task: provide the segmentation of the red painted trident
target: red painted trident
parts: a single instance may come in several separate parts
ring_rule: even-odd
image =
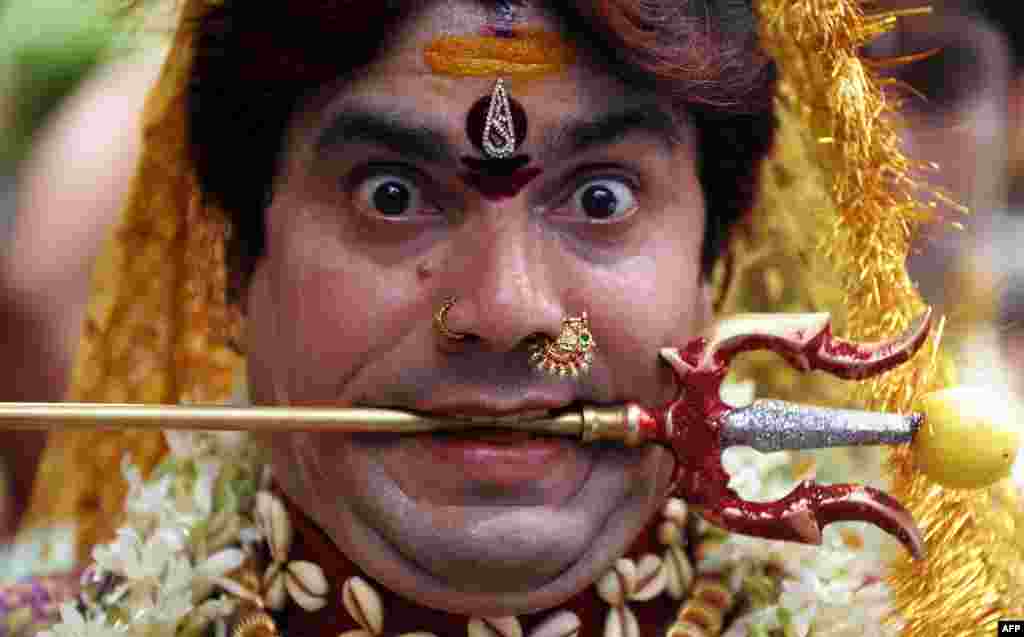
[[[777,401],[758,401],[746,408],[735,409],[721,400],[719,391],[733,357],[745,351],[768,350],[778,353],[792,366],[800,371],[822,370],[844,379],[863,379],[889,370],[908,360],[926,340],[932,316],[929,309],[903,334],[891,341],[869,344],[854,343],[832,336],[829,314],[742,315],[720,322],[709,336],[693,340],[684,348],[663,348],[660,354],[673,368],[679,386],[674,398],[654,411],[630,402],[618,418],[603,410],[584,411],[584,439],[625,439],[629,444],[658,443],[671,449],[676,459],[670,492],[698,509],[707,520],[727,530],[763,538],[821,544],[823,526],[836,521],[863,521],[872,523],[898,538],[916,559],[923,556],[922,536],[910,514],[892,497],[876,489],[854,484],[819,485],[807,479],[781,500],[763,503],[745,501],[728,486],[729,476],[720,462],[724,446],[744,443],[763,450],[909,441],[922,419],[919,415],[901,416],[812,407]],[[889,424],[878,427],[879,418]]]

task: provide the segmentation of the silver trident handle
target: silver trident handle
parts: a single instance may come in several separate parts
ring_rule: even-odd
[[[897,445],[911,442],[924,419],[918,412],[905,415],[856,410],[827,408],[769,399],[759,399],[746,407],[735,409],[724,416],[721,434],[722,446],[749,446],[761,452],[769,452],[866,445]]]

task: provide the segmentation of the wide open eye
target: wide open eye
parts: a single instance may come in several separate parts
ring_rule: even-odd
[[[423,202],[420,188],[407,178],[396,174],[388,173],[381,173],[367,178],[358,186],[356,194],[359,204],[372,214],[378,214],[382,216],[394,218],[404,216],[411,212],[417,212],[422,208]]]
[[[589,179],[575,191],[572,197],[572,204],[575,209],[583,213],[587,218],[597,221],[603,221],[614,220],[631,214],[637,208],[637,201],[631,186],[619,179],[607,178]]]

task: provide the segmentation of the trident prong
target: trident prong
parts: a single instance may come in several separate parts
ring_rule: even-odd
[[[723,448],[737,442],[768,450],[874,443],[911,439],[920,423],[920,416],[893,416],[795,405],[779,401],[755,401],[750,407],[735,409],[721,400],[719,392],[732,358],[740,352],[766,349],[778,353],[793,366],[803,371],[817,369],[851,380],[883,373],[909,359],[924,343],[930,327],[930,308],[902,335],[885,343],[861,344],[833,337],[828,314],[778,315],[742,315],[719,323],[708,336],[693,340],[684,348],[664,348],[660,353],[676,374],[677,395],[662,407],[652,411],[633,403],[622,409],[630,441],[659,443],[671,449],[676,459],[670,490],[698,508],[708,520],[731,531],[773,539],[820,544],[822,527],[836,520],[858,520],[872,523],[899,538],[916,559],[923,555],[923,539],[910,514],[894,499],[877,489],[853,484],[821,485],[806,480],[787,496],[775,502],[748,502],[727,486],[730,479],[721,462]]]
[[[905,362],[924,342],[929,332],[933,312],[929,307],[901,334],[889,340],[873,343],[859,343],[834,336],[831,329],[830,313],[796,314],[741,314],[718,322],[706,340],[701,359],[696,364],[707,366],[716,361],[727,366],[737,354],[754,350],[770,350],[780,355],[799,371],[821,370],[844,379],[861,379],[876,375]]]

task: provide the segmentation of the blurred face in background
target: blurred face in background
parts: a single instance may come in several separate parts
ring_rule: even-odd
[[[910,84],[927,99],[908,95],[902,110],[907,126],[904,135],[907,150],[914,157],[937,162],[940,167],[934,182],[972,210],[970,216],[957,216],[948,206],[938,208],[952,220],[961,220],[967,228],[961,233],[941,226],[919,241],[907,264],[925,299],[949,317],[948,332],[963,364],[960,382],[985,385],[1021,395],[1024,382],[1024,254],[1019,248],[1024,229],[1024,77],[1012,42],[1019,40],[1017,19],[1006,0],[948,0],[934,4],[933,15],[904,18],[899,29],[868,48],[872,56],[905,55],[941,47],[939,54],[891,73],[892,77]],[[883,10],[913,7],[918,3],[905,0],[884,2]]]
[[[962,266],[963,258],[996,231],[1006,208],[1009,188],[1009,140],[1012,135],[1011,101],[1013,82],[1013,68],[1010,47],[999,26],[978,16],[974,1],[949,0],[929,3],[934,8],[932,14],[902,17],[896,31],[882,37],[867,48],[871,57],[903,56],[938,49],[931,57],[887,72],[888,76],[912,86],[919,96],[903,89],[893,92],[904,99],[901,112],[906,124],[903,135],[906,152],[913,158],[937,163],[939,172],[929,174],[930,180],[973,212],[965,218],[953,208],[938,201],[937,210],[947,221],[960,221],[968,227],[965,233],[953,230],[947,225],[933,227],[916,243],[908,266],[925,299],[955,319],[961,309],[951,305],[964,297],[950,288],[950,274]],[[887,0],[878,6],[878,11],[914,8],[924,4],[913,0]]]

